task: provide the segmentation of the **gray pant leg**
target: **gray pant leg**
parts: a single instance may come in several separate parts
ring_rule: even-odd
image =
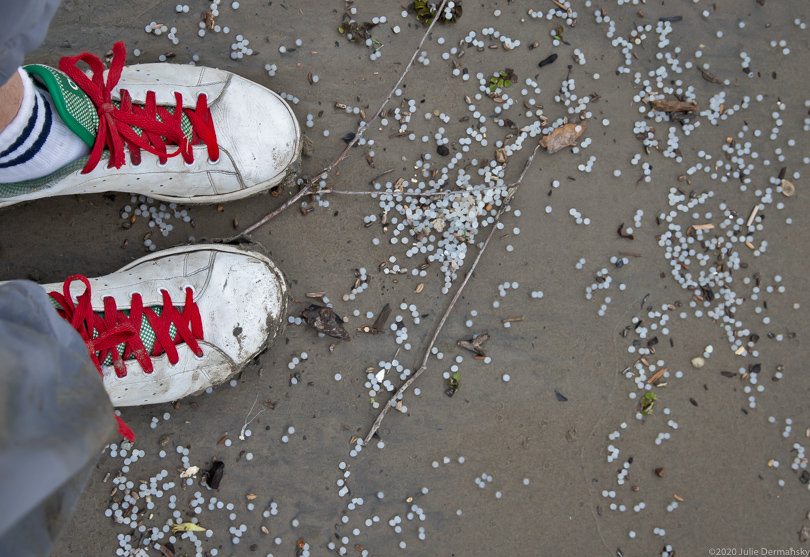
[[[78,333],[55,312],[43,288],[29,281],[14,281],[0,285],[0,555],[20,557],[48,555],[59,530],[71,513],[101,449],[116,430],[113,409],[98,372],[90,360],[84,343]]]
[[[2,34],[0,34],[0,86],[4,85],[22,63],[25,55],[38,47],[44,39],[51,20],[61,0],[0,0],[0,16],[2,16]]]

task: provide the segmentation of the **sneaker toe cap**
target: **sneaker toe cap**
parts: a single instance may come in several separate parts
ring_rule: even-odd
[[[270,260],[258,254],[250,255],[222,252],[217,254],[205,293],[197,300],[203,324],[205,340],[218,348],[240,366],[256,355],[272,340],[283,325],[286,311],[287,295],[286,283],[280,272]]]
[[[231,79],[224,94],[210,107],[220,147],[226,151],[240,171],[245,185],[249,187],[275,178],[285,172],[298,156],[301,144],[301,132],[296,118],[289,105],[275,93],[255,83],[234,75]]]

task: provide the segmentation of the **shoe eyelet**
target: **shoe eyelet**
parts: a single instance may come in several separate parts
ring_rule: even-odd
[[[184,165],[186,168],[190,168],[194,167],[194,161],[190,162],[185,162],[184,160]]]
[[[192,352],[193,357],[197,360],[200,361],[204,360],[205,358],[206,357],[204,352],[203,351],[201,356],[198,356]]]
[[[128,297],[129,295],[130,300],[133,299],[134,295],[137,294],[143,298],[143,294],[141,292],[137,291],[130,291],[132,292],[128,292]]]
[[[207,100],[208,99],[210,98],[208,92],[204,91],[200,91],[202,92],[198,92],[196,96],[197,96],[198,99],[201,95],[205,95]]]
[[[168,160],[166,163],[162,163],[161,164],[160,159],[157,159],[156,166],[159,168],[164,168],[168,166]]]
[[[186,284],[182,286],[182,291],[185,295],[185,293],[187,289],[191,289],[192,293],[192,296],[196,295],[196,290],[193,285],[188,284]]]
[[[215,160],[212,160],[209,156],[208,159],[208,164],[212,166],[215,166],[219,164],[221,160],[222,157],[221,156]]]

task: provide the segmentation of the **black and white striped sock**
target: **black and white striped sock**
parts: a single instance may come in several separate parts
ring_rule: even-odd
[[[26,72],[20,68],[19,72],[23,82],[23,100],[17,115],[12,121],[0,134],[0,183],[11,183],[41,178],[90,153],[90,148],[63,123],[55,109],[48,94],[37,89]]]

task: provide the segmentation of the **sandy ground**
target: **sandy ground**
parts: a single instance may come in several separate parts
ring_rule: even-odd
[[[377,337],[357,332],[387,302],[407,321],[412,349],[399,351],[398,360],[409,369],[417,369],[425,345],[450,301],[435,263],[425,279],[380,273],[378,266],[394,254],[409,269],[415,265],[378,225],[363,228],[363,216],[379,214],[378,201],[365,196],[328,196],[329,205],[304,216],[295,206],[252,234],[290,278],[293,296],[302,301],[306,292],[325,291],[355,338],[335,345],[305,326],[290,325],[274,347],[245,369],[237,383],[191,401],[123,410],[146,456],[130,467],[129,480],[146,480],[164,469],[179,483],[177,446],[189,448],[191,462],[206,469],[214,458],[225,462],[225,476],[216,494],[198,486],[169,489],[142,518],[143,526],[161,528],[171,517],[167,498],[175,494],[185,521],[196,490],[207,498],[199,522],[214,532],[201,546],[222,555],[296,555],[297,540],[309,542],[311,555],[328,555],[330,541],[355,556],[360,545],[372,555],[659,555],[671,545],[671,555],[765,554],[763,550],[810,549],[799,540],[810,506],[800,467],[810,425],[806,365],[808,206],[804,157],[810,153],[805,132],[808,35],[794,20],[810,20],[807,3],[743,0],[649,2],[637,5],[571,0],[578,24],[530,18],[527,11],[554,9],[552,1],[466,2],[458,24],[437,27],[424,46],[431,64],[414,66],[389,108],[413,97],[418,108],[409,126],[417,140],[389,136],[400,129],[392,120],[367,132],[376,145],[356,147],[328,180],[335,189],[369,191],[371,178],[392,167],[385,180],[422,178],[413,165],[426,152],[439,164],[433,133],[442,125],[455,153],[470,124],[464,96],[479,93],[476,75],[513,67],[519,81],[506,91],[518,102],[505,114],[521,127],[532,123],[521,103],[533,98],[552,122],[569,113],[554,97],[570,70],[579,95],[598,93],[584,138],[593,140],[585,150],[538,154],[492,242],[438,339],[445,360],[430,359],[428,371],[415,383],[422,395],[405,394],[407,413],[389,413],[379,433],[386,447],[370,446],[351,459],[351,436],[364,436],[376,417],[365,386],[365,368],[392,359],[398,347],[391,331]],[[315,156],[304,159],[303,176],[312,175],[336,158],[361,117],[334,108],[335,102],[363,108],[370,117],[396,81],[425,31],[412,14],[403,18],[398,3],[357,1],[357,20],[388,19],[372,31],[383,56],[371,62],[371,48],[350,43],[337,33],[346,2],[242,1],[238,11],[223,5],[217,23],[231,32],[197,37],[199,15],[208,4],[191,1],[189,14],[177,14],[174,2],[96,2],[64,0],[46,42],[29,60],[52,64],[83,49],[103,56],[115,40],[126,41],[130,63],[156,62],[160,53],[175,52],[172,63],[198,62],[232,71],[301,100],[293,107],[302,124],[312,113]],[[24,278],[51,283],[75,273],[102,276],[143,255],[144,220],[123,231],[119,214],[130,195],[57,197],[6,209],[0,219],[0,279]],[[674,279],[657,237],[667,229],[655,217],[670,211],[669,188],[715,196],[675,219],[681,225],[722,222],[721,202],[746,219],[784,165],[797,193],[789,198],[773,189],[752,242],[764,252],[733,244],[746,266],[734,272],[733,292],[745,299],[735,316],[759,341],[752,351],[736,356],[723,330]],[[711,73],[729,84],[706,82],[695,67],[666,78],[691,86],[702,111],[711,97],[725,90],[724,110],[752,100],[716,125],[699,115],[700,126],[687,138],[676,123],[648,120],[664,150],[670,125],[677,129],[683,163],[645,149],[632,130],[641,119],[634,73],[654,71],[663,63],[655,54],[679,48],[679,62],[709,63]],[[53,555],[116,555],[120,535],[143,536],[104,517],[105,509],[122,495],[110,496],[111,481],[125,461],[102,454],[83,498]],[[187,207],[197,227],[177,222],[171,235],[153,239],[160,249],[198,239],[230,236],[281,204],[282,197],[261,196],[217,207]],[[660,339],[647,363],[667,368],[652,415],[637,420],[638,388],[623,372],[640,358],[627,350],[635,339],[643,347],[653,335]],[[724,163],[727,137],[758,152],[745,192],[738,178],[714,179],[702,170],[680,181],[692,165]],[[636,25],[653,25],[626,74],[616,75],[625,58],[593,15],[602,8],[625,39]],[[472,99],[487,120],[489,146],[474,142],[461,164],[494,158],[494,143],[509,131],[496,125],[495,101]],[[464,47],[464,58],[441,59],[473,29],[487,46],[502,43],[481,33],[489,26],[522,43],[514,49]],[[657,323],[647,312],[675,302],[667,328],[638,338],[631,319]],[[454,343],[485,331],[491,365],[476,360]],[[252,436],[241,442],[237,436],[257,395],[279,403],[251,423]],[[461,390],[448,399],[443,378],[457,356],[463,356]],[[342,302],[361,266],[369,270],[371,286],[353,302]],[[507,163],[506,181],[515,180],[537,139],[531,139]],[[152,21],[178,27],[179,46],[143,30]],[[232,61],[229,47],[238,33],[249,39],[255,55]],[[587,300],[585,291],[603,267],[610,271],[612,286]],[[660,50],[655,28],[660,17],[682,16]],[[303,381],[291,387],[288,363],[304,350],[310,358],[296,368]],[[618,225],[631,226],[638,209],[645,211],[632,241],[618,237]],[[224,510],[208,511],[210,496],[235,505],[236,521]],[[350,495],[339,497],[340,462],[348,463]],[[609,261],[621,251],[641,254],[619,269]],[[398,309],[402,301],[419,306],[420,325]],[[174,555],[196,555],[193,543],[177,539]],[[715,351],[700,370],[689,363],[708,346]],[[451,59],[470,70],[471,80],[452,77]],[[553,46],[550,33],[560,24],[569,45]],[[247,526],[239,545],[232,544],[229,526]],[[738,372],[761,363],[756,385]],[[542,92],[521,94],[527,76],[537,81]],[[451,116],[448,125],[423,116],[434,109]],[[407,519],[412,503],[423,509],[425,520]],[[752,78],[742,71],[741,51],[751,57]],[[775,141],[770,140],[776,111],[783,122]],[[520,283],[500,298],[497,286],[507,281]],[[652,166],[650,183],[640,181],[644,161]],[[158,458],[160,437],[168,436],[167,457]],[[620,484],[618,473],[631,458],[628,479]],[[542,69],[537,64],[553,52],[560,58]],[[584,66],[571,60],[575,48],[585,54]],[[754,273],[759,273],[762,290],[754,300]],[[576,225],[571,207],[591,221]],[[287,445],[280,441],[289,426],[296,428]],[[279,66],[274,78],[263,69],[269,62]],[[247,494],[256,494],[254,511],[247,510]],[[351,498],[363,498],[364,504],[348,511]],[[787,40],[788,55],[770,42]],[[276,501],[279,515],[261,516]],[[577,169],[595,156],[591,173]],[[401,533],[387,523],[398,515]],[[374,149],[374,169],[363,156]],[[521,316],[507,329],[501,320]],[[621,451],[612,463],[610,445]],[[233,445],[216,444],[226,434]]]

